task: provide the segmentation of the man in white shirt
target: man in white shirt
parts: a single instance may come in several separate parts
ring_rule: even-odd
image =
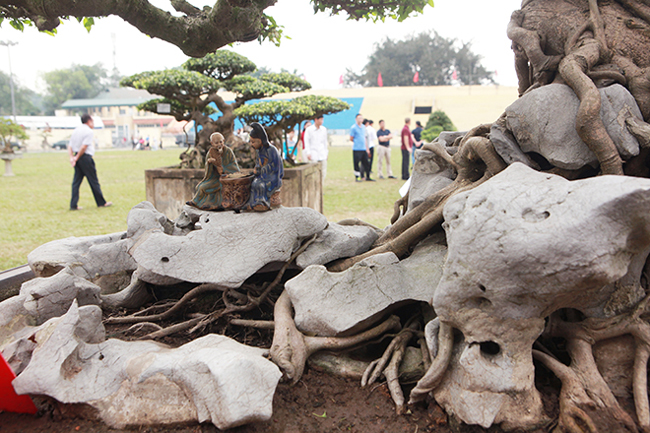
[[[376,131],[373,126],[374,122],[369,119],[365,119],[363,123],[366,128],[366,140],[368,144],[368,148],[370,152],[369,155],[369,161],[370,171],[372,174],[372,168],[374,157],[375,146],[377,142],[377,136]]]
[[[322,178],[322,185],[324,185],[327,169],[328,147],[328,137],[327,130],[323,125],[324,119],[322,115],[314,119],[314,124],[306,129],[304,139],[304,154],[308,161],[321,162]]]
[[[72,186],[72,196],[70,204],[70,210],[78,210],[79,188],[85,176],[90,186],[95,200],[98,207],[108,207],[113,204],[105,200],[98,180],[94,161],[92,157],[95,151],[93,140],[93,134],[94,122],[92,118],[89,114],[84,114],[81,118],[82,124],[73,131],[68,147],[68,151],[70,158],[70,163],[74,169],[74,174]]]

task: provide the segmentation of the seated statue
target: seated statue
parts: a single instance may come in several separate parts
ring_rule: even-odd
[[[277,149],[269,143],[266,132],[261,124],[255,122],[250,125],[252,128],[250,135],[250,141],[251,145],[256,151],[254,178],[251,185],[250,197],[247,205],[244,209],[258,211],[265,211],[271,209],[271,196],[281,188],[284,172],[282,159]]]
[[[187,204],[203,210],[219,210],[223,209],[221,205],[222,199],[222,190],[221,177],[231,173],[239,172],[240,170],[233,152],[230,148],[224,145],[224,138],[222,134],[218,133],[213,133],[210,137],[211,146],[207,155],[205,175],[202,181],[197,185],[195,195],[192,200],[187,202]]]

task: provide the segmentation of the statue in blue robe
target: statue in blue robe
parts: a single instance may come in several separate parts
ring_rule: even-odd
[[[275,192],[280,190],[284,173],[283,162],[278,150],[274,146],[269,143],[267,134],[262,125],[254,121],[251,125],[253,130],[250,134],[250,141],[251,145],[256,151],[256,162],[249,200],[246,209],[258,211],[265,211],[271,209],[271,197]]]

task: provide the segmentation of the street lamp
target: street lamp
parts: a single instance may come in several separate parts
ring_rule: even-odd
[[[15,101],[14,92],[13,77],[11,65],[10,47],[18,44],[17,42],[5,41],[0,41],[0,46],[6,46],[8,51],[9,66],[10,78],[10,87],[11,99],[12,109],[13,121],[16,122],[16,118]]]

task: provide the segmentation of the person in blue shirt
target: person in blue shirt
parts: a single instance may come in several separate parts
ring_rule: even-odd
[[[365,180],[370,181],[375,181],[370,178],[370,167],[369,160],[370,152],[366,138],[366,133],[365,128],[363,125],[363,117],[361,114],[357,114],[355,121],[357,122],[351,127],[350,134],[350,139],[353,143],[353,157],[355,180],[358,182]]]

